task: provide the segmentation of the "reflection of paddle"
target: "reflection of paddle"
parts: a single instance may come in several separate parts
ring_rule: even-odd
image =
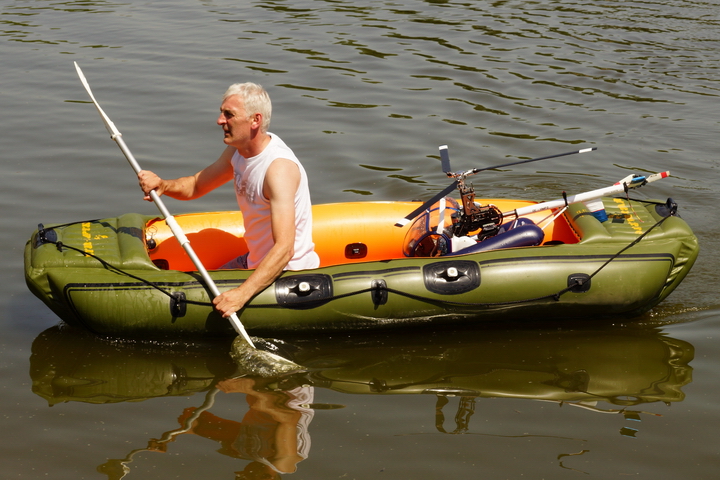
[[[160,211],[171,230],[201,275],[213,296],[218,296],[220,293],[217,287],[200,260],[195,253],[187,238],[178,223],[169,212],[160,198],[155,191],[151,191],[150,196]],[[74,61],[76,69],[81,81],[103,120],[107,129],[111,136],[111,139],[115,141],[137,174],[142,170],[122,138],[122,135],[102,109],[96,100],[84,75],[78,64]],[[234,312],[230,317],[231,322],[236,331],[244,337],[248,344],[254,347],[254,345],[241,322]]]
[[[108,480],[121,480],[131,471],[127,464],[132,462],[134,456],[138,453],[150,451],[165,451],[165,444],[174,441],[176,436],[187,432],[192,428],[193,424],[203,412],[207,410],[213,406],[215,397],[219,391],[216,387],[207,392],[204,403],[194,411],[192,415],[188,417],[181,428],[167,432],[158,440],[152,439],[147,448],[141,448],[133,450],[124,459],[110,459],[104,464],[97,467],[98,472],[108,475]]]

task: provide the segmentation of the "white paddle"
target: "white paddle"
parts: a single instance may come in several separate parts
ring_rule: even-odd
[[[155,191],[151,191],[149,195],[160,211],[164,219],[179,242],[201,275],[213,296],[218,296],[220,293],[215,283],[195,253],[188,239],[177,222],[167,209],[160,197]],[[84,75],[77,62],[74,62],[78,74],[82,83],[101,116],[111,137],[117,144],[136,173],[138,173],[142,170],[122,138],[122,135],[102,109],[96,100]],[[235,330],[242,335],[249,345],[255,348],[255,346],[235,312],[229,318]]]

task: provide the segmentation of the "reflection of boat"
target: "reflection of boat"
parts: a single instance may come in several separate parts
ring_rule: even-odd
[[[436,324],[463,319],[492,321],[538,317],[581,319],[639,315],[660,302],[683,280],[698,254],[697,241],[687,224],[674,214],[674,205],[606,198],[603,205],[609,218],[601,224],[582,202],[573,204],[548,224],[541,221],[553,217],[545,212],[528,213],[521,220],[543,224],[500,225],[502,218],[536,204],[522,201],[486,200],[488,237],[479,242],[441,233],[439,211],[430,209],[406,229],[395,228],[394,221],[419,204],[410,202],[373,202],[314,206],[314,234],[322,268],[300,272],[285,272],[274,284],[252,300],[240,314],[244,325],[253,332],[372,328],[416,322]],[[130,214],[114,218],[39,229],[25,247],[25,271],[29,288],[66,322],[104,335],[145,338],[235,334],[230,325],[212,310],[203,282],[162,220]],[[176,217],[208,270],[216,269],[245,249],[239,212],[181,215]],[[209,272],[221,290],[239,285],[251,272],[246,270],[216,270]],[[464,250],[455,244],[458,238],[471,242]]]
[[[692,344],[665,336],[656,329],[625,329],[621,330],[531,331],[497,331],[493,330],[425,333],[421,335],[353,336],[345,344],[337,340],[297,340],[293,342],[296,361],[309,368],[309,372],[277,379],[284,388],[305,384],[352,394],[433,394],[445,396],[524,398],[568,402],[604,401],[612,404],[626,406],[659,401],[668,402],[683,401],[682,387],[691,381]],[[53,404],[65,401],[79,401],[96,403],[138,400],[170,395],[185,395],[210,389],[217,381],[238,373],[228,354],[228,346],[197,347],[196,354],[185,346],[180,349],[152,348],[142,344],[108,343],[74,329],[54,327],[42,333],[33,344],[31,363],[33,391]]]
[[[166,432],[158,438],[149,440],[147,447],[134,449],[123,458],[109,460],[98,468],[99,472],[107,474],[109,479],[117,480],[124,478],[135,455],[142,452],[165,452],[179,435],[194,434],[217,442],[221,447],[218,452],[232,457],[253,461],[244,469],[264,473],[257,478],[276,478],[273,472],[288,473],[295,470],[298,463],[307,457],[310,445],[308,426],[315,412],[304,405],[312,403],[312,388],[294,385],[286,391],[265,387],[276,379],[235,377],[237,367],[229,355],[230,345],[228,341],[176,346],[110,342],[102,340],[84,330],[56,326],[40,334],[33,343],[30,370],[34,392],[47,400],[51,406],[61,402],[111,403],[129,401],[138,401],[167,396],[185,396],[206,391],[205,402],[198,408],[187,408],[179,412],[179,427]],[[237,420],[218,417],[209,412],[219,390],[243,394],[247,398],[245,415],[239,414]],[[277,445],[294,448],[295,455],[281,456]]]
[[[436,334],[431,342],[420,336],[381,346],[352,347],[352,354],[346,354],[352,345],[338,345],[335,350],[325,348],[321,354],[303,362],[311,370],[315,364],[336,366],[312,373],[313,384],[342,392],[358,394],[433,394],[449,396],[519,398],[556,401],[589,402],[601,401],[626,406],[659,401],[670,402],[684,400],[681,387],[691,382],[691,368],[688,364],[693,358],[694,348],[686,342],[664,336],[657,330],[631,330],[627,331],[589,330],[561,331],[495,331],[459,332],[454,335]]]
[[[220,453],[251,460],[250,456],[229,451],[227,438],[233,441],[241,430],[239,419],[245,409],[226,419],[210,414],[216,393],[228,380],[258,381],[258,391],[277,396],[276,405],[298,386],[331,389],[342,393],[379,395],[412,394],[437,396],[434,425],[442,434],[467,432],[477,397],[517,398],[561,402],[595,410],[624,413],[626,418],[639,419],[643,412],[626,408],[650,402],[682,402],[684,395],[681,389],[691,381],[692,344],[663,335],[660,330],[635,328],[564,331],[537,329],[533,331],[456,331],[415,334],[347,336],[344,342],[335,338],[295,339],[292,344],[275,343],[285,353],[294,352],[294,359],[308,367],[309,371],[278,378],[235,378],[243,369],[231,361],[228,342],[176,346],[106,341],[73,327],[53,327],[40,334],[33,344],[30,365],[33,391],[52,404],[70,401],[101,403],[143,400],[166,396],[205,393],[201,407],[185,409],[165,433],[97,467],[112,480],[124,478],[132,469],[137,454],[150,451],[164,453],[179,436],[192,433],[221,443]],[[455,430],[446,429],[443,408],[449,403],[458,403]],[[607,410],[594,405],[601,401],[623,406],[620,410]],[[267,462],[250,461],[245,470],[267,468]],[[316,410],[338,406],[312,403],[303,406]]]
[[[67,327],[52,327],[39,335],[33,343],[30,364],[33,392],[46,399],[50,405],[70,401],[94,403],[111,403],[129,401],[137,401],[166,396],[185,396],[209,389],[220,379],[226,378],[235,371],[236,367],[227,353],[223,355],[217,352],[228,352],[229,344],[198,345],[194,346],[185,344],[175,349],[144,344],[130,344],[107,342],[84,331]]]

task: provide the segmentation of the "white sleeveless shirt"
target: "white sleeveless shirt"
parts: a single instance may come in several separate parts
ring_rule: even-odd
[[[306,172],[293,152],[281,139],[272,133],[268,133],[271,137],[270,142],[260,154],[250,158],[243,157],[236,151],[231,160],[234,171],[234,182],[238,204],[243,215],[245,230],[245,239],[249,248],[248,268],[255,269],[274,245],[272,234],[270,202],[263,194],[265,175],[271,163],[278,158],[284,158],[293,161],[300,169],[300,183],[295,195],[295,230],[294,255],[285,270],[301,270],[319,267],[319,258],[314,249],[312,238],[312,218],[311,203]]]

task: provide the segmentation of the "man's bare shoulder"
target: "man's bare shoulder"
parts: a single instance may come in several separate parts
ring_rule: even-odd
[[[264,192],[267,198],[271,198],[279,194],[285,194],[290,192],[294,192],[298,189],[300,182],[300,169],[296,162],[285,158],[280,157],[273,160],[268,168],[265,178]]]
[[[286,158],[279,157],[272,161],[268,168],[268,175],[274,175],[278,174],[296,176],[299,178],[300,173],[300,169],[296,162]]]

